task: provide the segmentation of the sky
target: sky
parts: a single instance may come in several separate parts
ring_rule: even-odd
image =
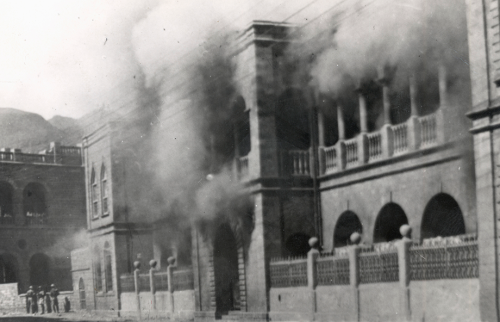
[[[213,0],[209,1],[193,0],[77,0],[43,0],[23,0],[9,1],[0,1],[0,71],[0,107],[9,107],[39,114],[48,119],[56,115],[78,118],[98,108],[112,104],[115,97],[128,90],[126,83],[141,71],[146,72],[171,64],[200,44],[208,34],[208,30],[223,30],[227,28],[242,30],[253,20],[285,21],[300,24],[316,17],[340,0]]]

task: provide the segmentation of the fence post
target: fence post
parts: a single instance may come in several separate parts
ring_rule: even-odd
[[[398,241],[396,244],[398,251],[399,280],[401,292],[400,301],[401,311],[405,317],[406,321],[411,321],[410,293],[409,286],[411,276],[410,275],[410,262],[409,249],[412,243],[411,238],[411,232],[412,230],[410,226],[405,224],[400,227],[400,232],[403,237],[402,240]]]
[[[358,245],[361,240],[361,235],[356,232],[350,235],[350,239],[353,245],[349,247],[349,263],[350,283],[353,295],[354,306],[354,317],[352,320],[356,321],[360,321],[359,288],[359,252],[360,250]]]
[[[309,239],[309,244],[311,248],[307,255],[307,276],[308,286],[310,293],[311,305],[310,310],[311,308],[311,315],[310,317],[312,322],[314,320],[314,316],[316,312],[316,294],[315,289],[317,285],[317,278],[316,261],[320,253],[319,251],[318,238],[314,237]]]
[[[149,270],[150,278],[150,288],[152,299],[153,312],[154,311],[156,314],[156,300],[155,296],[156,290],[155,286],[154,273],[155,268],[157,264],[157,261],[153,259],[149,261],[150,267],[150,272]]]
[[[137,312],[139,320],[141,320],[141,314],[140,295],[140,278],[139,280],[140,265],[141,265],[139,261],[135,261],[134,264],[135,269],[134,272],[134,283],[136,296]]]
[[[175,257],[170,257],[167,259],[169,266],[168,264],[167,271],[167,276],[168,288],[169,296],[170,310],[171,318],[173,318],[173,315],[175,311],[174,304],[174,296],[173,291],[174,293],[173,284],[174,286],[173,279],[173,272],[175,268]]]

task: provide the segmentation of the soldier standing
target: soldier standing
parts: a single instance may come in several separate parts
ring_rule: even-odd
[[[29,289],[26,294],[27,308],[27,313],[35,313],[34,309],[33,300],[34,291],[33,290],[33,286],[30,286]]]
[[[39,285],[38,300],[38,304],[41,308],[41,314],[44,314],[45,312],[45,292],[41,285],[40,287]]]
[[[55,284],[51,284],[51,289],[49,293],[52,304],[52,312],[55,313],[59,313],[58,300],[59,291],[58,290],[55,286]]]

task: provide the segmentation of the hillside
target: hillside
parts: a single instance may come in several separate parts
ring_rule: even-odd
[[[37,152],[48,147],[49,142],[54,141],[58,141],[65,145],[72,145],[80,142],[82,130],[78,123],[78,121],[70,118],[56,116],[49,121],[46,120],[38,114],[26,112],[11,108],[0,108],[0,147],[20,148],[26,152]]]

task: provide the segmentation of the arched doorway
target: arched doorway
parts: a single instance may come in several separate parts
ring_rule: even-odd
[[[220,314],[224,314],[231,310],[240,310],[240,292],[238,266],[238,252],[236,239],[231,228],[228,224],[223,224],[218,229],[215,236],[213,257],[214,255],[214,272],[215,284],[216,306],[216,311]]]
[[[29,263],[30,271],[30,284],[33,286],[51,285],[50,276],[50,270],[49,272],[50,267],[49,263],[50,261],[48,256],[41,253],[39,253],[32,256]]]
[[[79,283],[79,288],[78,286],[79,292],[79,296],[80,308],[81,310],[85,310],[86,308],[86,300],[85,287],[84,282],[82,278],[80,278]]]
[[[348,245],[350,242],[350,237],[352,233],[357,232],[362,234],[363,228],[361,223],[358,217],[354,212],[350,211],[345,211],[338,219],[335,227],[333,236],[334,240],[334,247],[342,247]]]
[[[444,237],[465,234],[465,224],[462,212],[458,204],[453,197],[447,194],[441,193],[432,198],[427,205],[424,211],[421,227],[421,239],[430,238],[439,236]]]
[[[17,279],[17,262],[16,258],[12,255],[8,254],[2,254],[0,257],[0,284],[9,283],[13,283],[18,282]]]
[[[373,239],[374,243],[381,242],[386,242],[402,238],[400,231],[400,227],[405,224],[408,224],[408,220],[406,215],[404,211],[400,206],[395,203],[388,203],[382,208],[377,217],[375,224],[374,235]]]

